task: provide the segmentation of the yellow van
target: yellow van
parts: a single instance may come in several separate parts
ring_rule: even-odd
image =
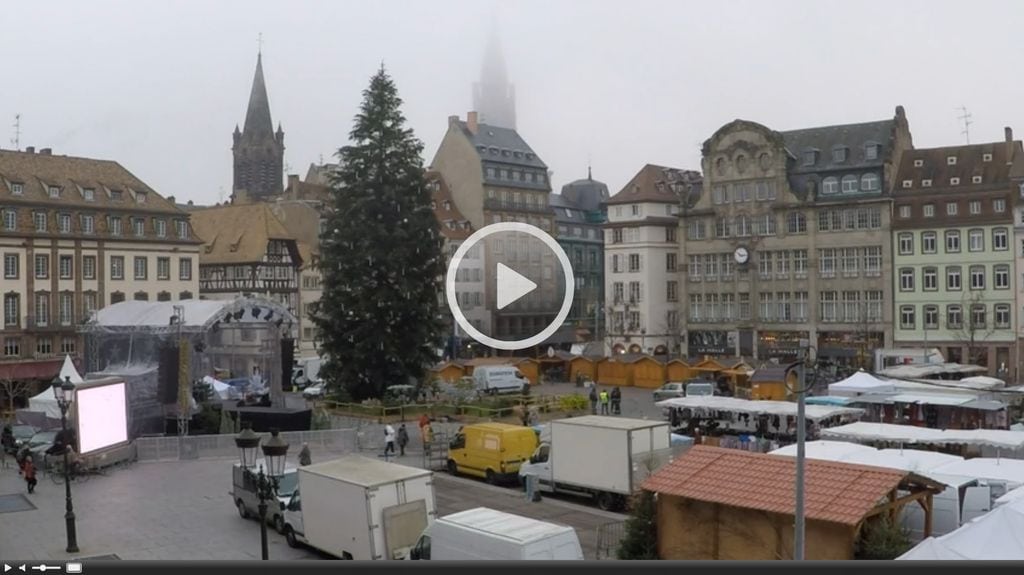
[[[532,428],[500,423],[481,423],[462,427],[450,442],[447,466],[449,472],[453,474],[461,473],[484,478],[492,484],[502,480],[517,479],[520,464],[529,460],[538,445],[538,436]]]

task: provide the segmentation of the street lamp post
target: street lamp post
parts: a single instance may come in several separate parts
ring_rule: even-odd
[[[61,426],[63,442],[63,471],[65,487],[66,507],[65,515],[67,544],[66,551],[70,553],[78,553],[79,549],[77,544],[76,521],[72,500],[71,487],[72,478],[69,463],[68,450],[70,446],[70,437],[67,424],[67,413],[73,401],[75,388],[67,375],[62,383],[58,374],[52,385],[55,397],[61,413]]]
[[[245,423],[242,431],[235,438],[243,471],[250,479],[255,487],[258,500],[258,512],[260,524],[262,560],[269,560],[269,554],[266,517],[269,502],[277,500],[278,478],[283,476],[289,444],[280,438],[278,429],[271,429],[271,439],[261,446],[267,468],[266,474],[261,463],[257,473],[253,473],[252,469],[256,463],[257,449],[263,439],[251,430],[251,424]]]

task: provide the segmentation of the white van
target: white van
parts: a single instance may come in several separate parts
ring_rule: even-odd
[[[476,367],[473,371],[473,378],[476,390],[482,393],[494,394],[499,393],[521,393],[530,382],[518,369],[510,365],[499,365],[497,366],[484,366]]]
[[[575,529],[568,527],[481,507],[449,515],[438,519],[425,530],[410,554],[412,560],[584,560],[583,554]]]

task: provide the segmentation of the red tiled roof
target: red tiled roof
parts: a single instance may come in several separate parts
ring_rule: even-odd
[[[647,479],[642,486],[645,490],[697,500],[788,515],[795,514],[795,458],[698,445]],[[909,475],[904,471],[843,463],[807,459],[805,468],[806,486],[805,510],[806,518],[855,526]]]

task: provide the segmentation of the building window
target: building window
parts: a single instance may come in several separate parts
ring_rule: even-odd
[[[934,232],[922,232],[922,252],[926,254],[933,254],[937,252],[937,234]]]
[[[167,228],[167,224],[166,220],[160,219],[155,219],[154,223],[156,235],[158,238],[162,238],[166,237]]]
[[[9,358],[18,357],[21,355],[20,348],[20,338],[16,337],[6,337],[4,340],[4,356]]]
[[[865,275],[869,277],[878,277],[881,273],[882,258],[880,246],[870,246],[865,248],[864,249],[864,267]]]
[[[629,254],[628,259],[629,272],[637,272],[641,271],[641,258],[640,254]]]
[[[3,209],[4,229],[6,231],[17,231],[17,214],[16,210],[12,209]]]
[[[1000,251],[1008,250],[1008,232],[1006,228],[995,228],[992,232],[992,238],[993,250]]]
[[[73,255],[59,255],[59,275],[60,279],[73,279]]]
[[[837,321],[837,292],[833,291],[823,291],[819,293],[819,309],[822,322],[829,323]]]
[[[833,148],[832,153],[833,162],[838,163],[845,162],[847,155],[847,148],[840,146],[836,146],[838,147]]]
[[[148,301],[149,297],[148,293],[140,290],[135,293],[133,297],[134,301]]]
[[[110,230],[109,231],[111,235],[118,236],[122,235],[122,221],[120,217],[109,217]]]
[[[842,192],[845,193],[854,193],[858,191],[858,177],[851,175],[847,175],[842,178],[841,182]]]
[[[961,305],[947,305],[947,326],[952,329],[961,329],[963,322],[963,309]]]
[[[865,160],[875,160],[878,158],[879,148],[878,144],[867,144],[865,147]]]
[[[74,293],[64,292],[59,294],[58,307],[59,321],[62,326],[69,326],[73,324]]]
[[[1009,270],[1009,265],[1002,264],[994,266],[994,285],[995,289],[1009,289],[1009,279],[1010,275]]]
[[[973,200],[969,202],[969,213],[972,215],[979,215],[981,212],[981,202],[977,200]]]
[[[133,264],[134,264],[133,268],[134,272],[133,277],[137,280],[143,280],[147,279],[148,273],[148,258],[144,256],[135,256]]]
[[[974,266],[970,266],[969,270],[970,278],[970,290],[984,290],[985,288],[986,271],[984,266],[980,265],[976,265]]]
[[[901,329],[915,329],[916,320],[915,315],[915,307],[910,305],[900,306],[900,323]]]
[[[58,214],[58,222],[59,232],[63,234],[71,233],[71,214]]]
[[[924,267],[922,274],[923,291],[938,291],[938,280],[937,282],[938,270],[936,267]]]
[[[1010,306],[1007,304],[996,304],[994,307],[994,320],[996,328],[1010,328]]]
[[[111,256],[110,263],[110,278],[113,280],[124,280],[124,256]]]
[[[834,248],[819,249],[819,273],[821,277],[834,277],[836,265],[836,252]]]
[[[962,289],[961,272],[960,266],[947,266],[946,270],[947,282],[947,291],[959,291]]]
[[[812,150],[808,150],[803,152],[803,166],[813,166],[816,162],[817,152]]]
[[[18,182],[11,183],[11,190],[13,195],[22,195],[24,190],[23,184]]]
[[[46,212],[37,211],[33,213],[33,219],[36,232],[45,233],[47,230],[47,216]]]
[[[156,258],[156,279],[161,280],[167,280],[171,279],[171,258]]]
[[[945,233],[945,248],[946,253],[959,253],[961,249],[960,244],[960,234],[959,230],[947,230]]]
[[[666,285],[666,298],[668,302],[678,302],[678,281],[668,281]]]
[[[91,255],[87,255],[82,257],[82,273],[83,279],[90,280],[96,280],[96,256]]]
[[[903,205],[899,207],[899,217],[902,219],[909,219],[911,216],[911,205]]]
[[[956,165],[957,161],[957,157],[955,156],[948,156],[947,159],[947,165]]]
[[[939,315],[938,306],[934,305],[925,305],[923,308],[923,319],[924,329],[938,329],[939,319]]]
[[[145,232],[145,220],[142,218],[133,218],[132,221],[133,234],[138,237],[144,236]]]
[[[925,204],[923,207],[923,217],[930,218],[935,216],[935,208],[934,204]]]
[[[83,198],[87,201],[91,202],[95,200],[95,190],[90,188],[86,188],[82,190]]]
[[[171,301],[171,296],[170,292],[166,291],[162,291],[157,294],[157,301]]]
[[[677,242],[677,227],[669,227],[665,229],[666,235],[666,242],[673,243]],[[581,228],[574,228],[574,232],[581,232]],[[579,233],[576,235],[580,235]]]
[[[946,212],[948,216],[956,216],[958,213],[958,204],[955,202],[948,202],[946,205]]]
[[[807,232],[807,225],[806,216],[803,212],[795,211],[787,213],[787,234],[802,234]]]
[[[823,180],[822,185],[822,193],[828,195],[838,193],[839,189],[839,180],[834,177],[828,177]]]
[[[869,173],[862,176],[860,184],[863,191],[876,191],[880,189],[880,179],[878,175],[873,173]]]
[[[37,254],[35,257],[35,279],[49,279],[49,255],[43,254]]]
[[[760,307],[759,312],[759,319],[763,321],[772,322],[776,320],[776,305],[775,305],[772,293],[767,293],[763,292],[759,294]]]
[[[191,291],[186,290],[179,293],[179,297],[178,299],[183,301],[185,300],[189,300],[193,299],[193,295]]]
[[[900,291],[914,291],[914,272],[913,268],[902,268],[899,273],[900,279]]]
[[[898,234],[898,247],[900,255],[912,255],[914,251],[913,242],[913,234],[908,232]]]
[[[91,234],[95,233],[95,220],[93,215],[81,215],[82,231],[83,234]]]
[[[179,239],[189,239],[189,231],[188,222],[184,220],[175,220],[175,224],[176,234]]]
[[[690,240],[701,240],[706,238],[706,228],[703,220],[697,219],[689,221],[687,228],[687,238]]]
[[[677,272],[677,253],[666,253],[666,272]]]
[[[125,301],[125,293],[118,291],[111,293],[110,298],[110,303],[113,304],[120,303]]]
[[[1004,213],[1006,210],[1006,203],[1005,199],[994,199],[993,202],[993,211],[996,213]]]
[[[48,293],[43,292],[35,294],[35,326],[44,327],[49,324],[49,308],[50,298]]]
[[[82,294],[82,305],[84,316],[89,317],[98,307],[98,294],[94,291],[87,291]]]
[[[4,279],[18,279],[20,275],[20,254],[4,254]]]
[[[14,293],[10,293],[4,295],[4,323],[5,327],[16,327],[20,325],[20,294]]]
[[[62,339],[60,354],[68,354],[72,355],[76,353],[76,342],[74,336],[64,336]]]
[[[642,302],[642,294],[641,283],[636,281],[628,283],[629,297],[629,303],[633,304],[637,303]]]
[[[39,336],[36,340],[36,355],[41,356],[46,356],[53,354],[52,338],[48,336]]]
[[[902,186],[904,189],[908,189],[913,187],[913,180],[903,180],[902,182]]]
[[[980,229],[971,229],[968,234],[969,241],[968,244],[968,248],[970,252],[977,252],[984,251],[984,231]]]
[[[641,215],[641,209],[640,205],[635,204],[631,204],[631,212],[633,216],[637,216]]]
[[[51,199],[60,199],[60,188],[55,186],[48,186],[48,194]]]
[[[986,306],[983,304],[972,304],[970,309],[971,313],[971,328],[985,328],[987,323],[986,310]]]

